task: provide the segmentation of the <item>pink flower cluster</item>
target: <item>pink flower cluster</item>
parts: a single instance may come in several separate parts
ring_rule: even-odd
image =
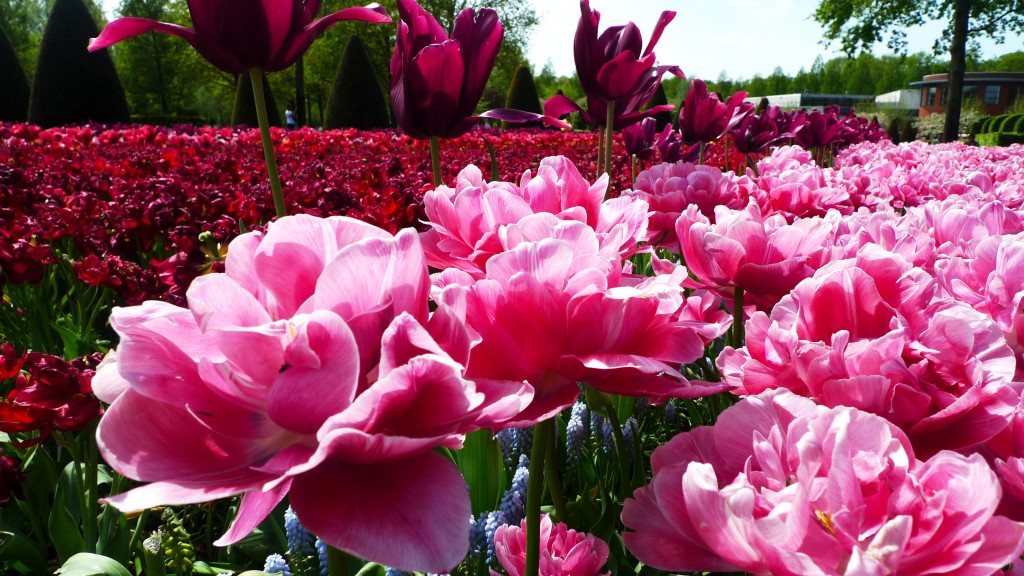
[[[991,573],[1020,558],[1024,538],[1024,442],[1024,215],[1020,174],[1005,167],[1024,168],[1024,147],[997,149],[883,143],[855,146],[837,156],[835,168],[821,169],[799,147],[778,148],[744,176],[734,178],[743,208],[717,205],[711,220],[696,200],[676,199],[663,191],[682,188],[670,176],[686,164],[657,168],[639,177],[658,210],[651,218],[675,219],[676,250],[693,276],[687,285],[711,289],[726,301],[743,295],[745,342],[726,347],[716,359],[723,381],[746,400],[720,417],[716,425],[684,434],[654,452],[652,484],[638,491],[623,513],[628,547],[645,563],[667,570],[730,571],[782,574],[860,574]]]
[[[540,541],[539,574],[543,576],[610,576],[610,572],[599,572],[609,556],[609,547],[605,542],[587,534],[576,532],[562,523],[554,524],[548,515],[544,513],[540,520]],[[527,521],[523,520],[519,526],[503,525],[497,528],[494,537],[496,559],[510,576],[524,576],[526,564],[526,539]],[[491,576],[501,576],[498,572],[491,570]]]
[[[781,389],[748,398],[721,414],[715,427],[702,427],[675,437],[652,454],[654,480],[627,501],[621,518],[630,531],[623,535],[628,548],[644,563],[663,570],[682,571],[745,572],[776,575],[993,574],[1019,557],[1024,548],[1024,524],[996,514],[1001,494],[999,480],[981,456],[942,451],[921,462],[904,433],[881,418],[852,408],[827,408]]]

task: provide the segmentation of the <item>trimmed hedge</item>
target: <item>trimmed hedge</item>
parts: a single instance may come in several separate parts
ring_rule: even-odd
[[[365,46],[357,35],[350,35],[337,68],[330,100],[325,114],[324,129],[353,128],[365,130],[389,127],[390,123],[386,103]]]
[[[515,70],[505,101],[505,108],[520,110],[542,115],[543,111],[532,74],[528,66],[521,64]],[[543,123],[539,122],[519,123],[521,124],[503,122],[502,126],[507,129],[520,127],[527,128],[543,127]]]
[[[1024,133],[1012,132],[997,132],[977,135],[977,141],[980,146],[996,146],[1001,147],[1019,143],[1024,145]]]
[[[231,121],[231,126],[244,125],[254,129],[259,126],[251,78],[249,74],[238,74],[234,106]],[[270,126],[281,127],[282,123],[281,116],[276,104],[269,82],[265,73],[262,73],[264,97],[267,110],[268,122]]]
[[[91,38],[98,36],[99,31],[88,9],[82,0],[55,0],[43,32],[28,111],[28,122],[45,127],[52,127],[93,121],[103,123],[127,123],[130,119],[128,103],[108,49],[89,53],[86,48]]]
[[[13,122],[25,122],[27,118],[30,95],[30,88],[27,78],[7,35],[4,31],[0,28],[0,78],[4,79],[0,83],[0,121]]]

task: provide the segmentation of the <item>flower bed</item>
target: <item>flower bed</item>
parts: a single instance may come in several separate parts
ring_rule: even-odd
[[[43,521],[74,531],[87,515],[136,534],[159,527],[167,534],[167,565],[176,553],[237,571],[278,552],[295,573],[313,574],[325,541],[363,557],[407,569],[483,574],[499,560],[512,574],[524,570],[527,486],[545,460],[551,516],[538,525],[551,558],[572,558],[588,572],[636,570],[637,561],[663,571],[748,571],[756,573],[991,573],[1016,560],[1024,549],[1024,431],[1020,405],[1024,378],[1024,146],[983,149],[950,145],[860,143],[838,153],[833,167],[821,167],[800,147],[783,145],[745,171],[738,153],[723,173],[724,149],[712,146],[703,153],[712,167],[681,163],[649,167],[631,186],[624,153],[611,181],[594,177],[596,134],[476,131],[444,144],[444,187],[431,187],[428,146],[388,132],[274,132],[287,204],[296,215],[275,220],[255,132],[205,128],[47,129],[7,124],[0,131],[4,285],[2,373],[10,385],[0,424],[12,439],[0,468],[24,525],[39,521],[32,506],[52,506]],[[72,449],[74,434],[93,435],[99,411],[99,449],[109,504],[130,511],[177,503],[162,519],[142,516],[137,525],[92,499],[66,517],[18,474],[41,475],[44,439]],[[187,504],[243,493],[235,525],[228,500],[201,508]],[[487,139],[501,162],[498,181],[489,182]],[[70,544],[61,540],[36,552],[66,560]],[[265,535],[287,518],[287,546]],[[111,558],[130,558],[136,550],[110,540]],[[287,491],[293,511],[273,510]],[[148,483],[133,491],[126,477]],[[441,500],[424,503],[424,488]],[[152,430],[139,434],[140,415]]]

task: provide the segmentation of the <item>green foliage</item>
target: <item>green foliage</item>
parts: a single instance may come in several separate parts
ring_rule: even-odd
[[[651,98],[644,106],[644,110],[669,103],[663,84],[659,84],[654,94]],[[654,115],[657,123],[657,129],[659,133],[663,130],[665,126],[672,123],[672,111],[658,113]]]
[[[387,106],[375,74],[372,63],[364,45],[358,35],[351,35],[348,41],[339,63],[330,100],[327,109],[324,127],[330,129],[349,127],[363,129],[386,128],[389,124]]]
[[[96,121],[105,123],[128,122],[130,118],[127,101],[111,57],[106,50],[90,53],[85,49],[90,39],[98,35],[99,31],[89,10],[82,0],[56,0],[43,33],[29,107],[28,121],[47,127]]]
[[[55,573],[62,576],[130,576],[130,572],[119,563],[106,556],[86,553],[80,553],[70,557]]]
[[[1012,132],[994,132],[990,133],[977,135],[977,141],[980,146],[1008,146],[1012,144],[1019,143],[1024,144],[1024,133]]]
[[[251,77],[247,74],[239,74],[237,80],[234,107],[231,119],[231,126],[244,125],[251,127],[259,126]],[[267,111],[269,125],[278,127],[282,126],[281,114],[277,107],[276,102],[267,75],[263,74],[263,88]]]
[[[13,46],[5,33],[0,28],[0,121],[24,122],[27,118],[30,90],[29,84]]]
[[[45,24],[48,5],[46,0],[6,0],[0,3],[0,27],[7,35],[25,73],[28,78],[32,78],[38,56],[39,44]]]
[[[913,122],[909,119],[903,118],[905,119],[900,119],[899,130],[899,142],[911,142],[917,140],[917,132]]]
[[[516,69],[503,104],[505,108],[515,109],[540,114],[542,109],[530,68],[525,64],[520,64]],[[517,127],[540,127],[540,122],[535,123],[519,124],[502,123],[504,128]]]

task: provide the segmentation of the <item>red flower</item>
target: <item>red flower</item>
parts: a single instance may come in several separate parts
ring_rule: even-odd
[[[28,446],[38,443],[47,437],[54,428],[60,431],[71,431],[80,430],[102,413],[102,407],[92,391],[91,382],[100,355],[91,355],[68,362],[56,356],[31,352],[26,355],[26,373],[18,374],[15,386],[0,405],[0,431],[15,433],[39,431],[39,436],[15,445]]]

